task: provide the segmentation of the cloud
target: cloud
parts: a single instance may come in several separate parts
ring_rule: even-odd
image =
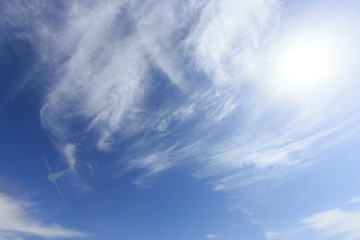
[[[46,45],[49,49],[47,59],[51,59],[58,67],[41,110],[41,117],[42,125],[52,133],[61,148],[65,148],[68,142],[80,141],[78,136],[94,131],[97,135],[97,147],[102,150],[109,150],[117,141],[118,136],[127,137],[137,133],[147,127],[152,127],[152,120],[144,121],[145,113],[150,114],[144,105],[144,100],[153,81],[148,71],[152,67],[158,67],[167,75],[171,82],[183,88],[181,71],[176,68],[182,64],[178,55],[176,38],[178,32],[184,28],[187,11],[177,2],[154,1],[144,4],[137,1],[130,2],[121,1],[88,5],[78,3],[68,4],[64,19],[66,23],[53,32],[54,26],[48,26],[42,37],[42,45]],[[160,130],[165,127],[167,120],[163,120],[163,125],[157,124]],[[74,129],[74,123],[80,123],[80,129]],[[164,11],[170,14],[164,15]],[[179,118],[183,116],[172,116]],[[74,162],[69,165],[74,166]]]
[[[60,58],[64,55],[68,55],[68,61],[61,65],[59,74],[41,110],[41,114],[43,126],[47,128],[59,139],[64,140],[73,137],[70,127],[72,122],[77,119],[81,119],[86,122],[82,131],[94,130],[99,134],[97,145],[101,150],[111,147],[110,138],[116,131],[127,135],[137,131],[138,125],[135,117],[138,110],[137,105],[142,98],[146,85],[144,81],[146,69],[145,61],[141,47],[131,36],[121,34],[126,26],[114,25],[117,17],[121,17],[122,11],[122,4],[108,4],[99,4],[96,10],[82,5],[74,5],[69,13],[67,27],[59,33],[60,38],[53,47],[58,48],[67,47],[69,52],[64,51],[53,57]],[[121,43],[115,40],[122,39]],[[115,41],[111,41],[113,37]]]
[[[189,136],[180,135],[175,129],[168,129],[170,118],[161,118],[155,129],[163,133],[162,137],[174,145],[165,147],[161,141],[154,141],[155,149],[149,150],[143,147],[143,151],[149,151],[148,155],[161,152],[171,152],[166,155],[173,157],[162,159],[162,163],[169,160],[174,167],[174,162],[194,166],[196,176],[203,178],[217,178],[213,187],[217,190],[233,190],[247,184],[281,176],[298,167],[310,164],[304,160],[312,159],[321,151],[337,143],[351,132],[357,132],[354,118],[345,123],[325,111],[335,108],[339,115],[344,114],[343,108],[311,98],[303,105],[291,105],[275,93],[266,92],[267,78],[263,76],[266,63],[266,53],[272,32],[276,28],[281,6],[280,1],[211,1],[201,5],[197,23],[193,25],[183,42],[185,52],[189,55],[198,72],[202,72],[211,83],[191,93],[189,98],[181,98],[188,105],[187,99],[193,100],[193,109],[192,117],[198,121],[190,121],[186,132]],[[180,124],[177,129],[182,129]]]
[[[268,51],[272,50],[272,36],[277,28],[283,1],[273,0],[220,0],[198,1],[152,0],[144,2],[136,1],[78,2],[63,3],[61,12],[40,3],[15,4],[5,3],[5,21],[0,22],[1,30],[26,29],[15,33],[17,37],[30,42],[38,51],[41,63],[49,72],[44,88],[46,92],[40,112],[42,126],[50,132],[59,151],[66,159],[70,168],[76,170],[78,158],[82,148],[95,146],[101,151],[116,150],[120,142],[122,154],[115,171],[135,171],[133,183],[137,185],[145,185],[155,177],[175,166],[184,166],[193,169],[195,177],[209,179],[215,190],[235,191],[244,186],[271,178],[278,178],[299,167],[304,166],[321,151],[359,132],[359,115],[349,115],[354,108],[357,112],[358,100],[346,105],[344,98],[329,99],[320,95],[308,97],[300,103],[294,103],[268,88],[270,80],[267,74]],[[305,228],[332,234],[344,234],[349,238],[357,233],[351,224],[343,225],[330,229],[339,219],[356,221],[357,213],[336,209],[314,215],[302,221]],[[36,222],[32,230],[12,231],[37,233],[72,232],[61,227],[47,226]],[[284,235],[273,231],[268,231],[265,236],[269,239],[275,239]],[[93,176],[97,165],[87,162],[88,168]],[[25,229],[23,222],[30,217],[22,217],[18,222],[19,229]],[[49,21],[43,21],[49,10],[54,17]],[[27,206],[22,206],[19,202],[17,209],[26,213]],[[349,203],[357,203],[360,199],[354,198]],[[217,235],[207,234],[208,239]],[[84,191],[92,188],[86,185]]]
[[[50,73],[46,85],[46,92],[40,112],[42,126],[50,132],[59,151],[67,160],[69,167],[76,170],[79,152],[84,148],[95,145],[101,152],[115,150],[120,142],[124,147],[124,157],[119,161],[122,168],[130,171],[140,169],[134,183],[141,183],[172,167],[181,165],[193,167],[195,176],[202,178],[211,178],[216,190],[226,190],[235,189],[243,185],[281,175],[305,162],[319,151],[344,138],[344,132],[349,135],[356,121],[352,119],[344,123],[341,119],[348,119],[342,106],[321,101],[316,96],[305,103],[292,105],[268,90],[267,65],[267,52],[271,50],[272,37],[278,26],[282,3],[276,0],[210,1],[155,1],[109,1],[105,3],[72,2],[63,4],[61,12],[54,10],[55,21],[39,21],[47,16],[43,7],[38,6],[37,14],[31,13],[36,6],[11,6],[7,17],[12,25],[25,25],[33,30],[32,38],[38,41],[30,41],[38,51],[42,60],[41,65],[47,67]],[[320,145],[326,138],[328,143]],[[331,115],[326,111],[331,108]]]
[[[62,152],[64,156],[65,156],[70,169],[74,170],[75,169],[76,159],[76,145],[74,144],[66,144],[63,148]]]
[[[227,1],[220,1],[214,0],[208,2],[203,9],[198,23],[186,40],[186,44],[193,48],[192,55],[198,67],[209,75],[217,86],[228,85],[234,86],[239,85],[248,77],[256,60],[256,54],[264,38],[276,20],[280,3],[278,0],[265,1],[261,0],[257,1],[237,1],[233,0]]]
[[[360,203],[360,196],[356,196],[358,197],[355,197],[350,200],[349,201],[348,203],[352,204],[356,203]]]
[[[131,12],[137,31],[138,40],[146,50],[150,57],[150,60],[166,74],[171,82],[178,87],[183,90],[185,89],[190,90],[187,82],[186,83],[184,68],[186,63],[184,62],[183,55],[184,50],[181,43],[184,33],[191,27],[194,14],[202,4],[200,3],[195,3],[191,0],[187,0],[180,3],[177,1],[160,1],[152,0],[145,3],[141,2],[132,6],[137,9]]]
[[[278,235],[278,233],[274,232],[267,231],[265,234],[265,238],[268,239],[276,239],[276,238]]]
[[[216,235],[209,233],[211,234],[207,234],[205,237],[209,239],[213,239],[221,237],[219,236],[221,235]]]
[[[134,169],[140,169],[144,171],[144,173],[134,180],[134,184],[142,186],[146,186],[147,182],[152,178],[156,176],[161,172],[162,172],[171,167],[172,167],[173,163],[169,160],[167,155],[166,157],[166,153],[155,153],[145,157],[141,157],[131,160],[129,164],[128,163],[128,168],[129,170]]]
[[[208,138],[201,142],[198,138],[219,122],[224,120],[239,107],[239,96],[229,86],[240,86],[244,79],[236,66],[241,66],[241,73],[247,68],[250,58],[254,58],[264,36],[271,27],[272,19],[276,18],[279,4],[275,1],[244,1],[240,4],[235,1],[222,2],[213,0],[207,3],[196,3],[190,1],[180,4],[175,1],[158,1],[142,4],[136,1],[131,3],[125,1],[86,5],[76,2],[66,5],[66,11],[61,15],[66,22],[55,28],[51,25],[44,27],[39,36],[48,48],[46,59],[52,59],[52,63],[58,66],[53,78],[49,81],[50,87],[40,112],[42,125],[51,132],[60,151],[66,158],[71,169],[76,167],[75,149],[81,145],[82,139],[95,136],[98,149],[108,151],[119,142],[141,133],[152,137],[143,139],[148,147],[140,146],[136,151],[141,151],[141,157],[129,158],[129,169],[146,169],[145,178],[158,174],[188,157],[198,157],[199,161],[207,159],[209,154],[200,151],[209,150],[213,154],[205,171],[218,164],[223,168],[235,164],[240,168],[250,162],[258,161],[257,165],[269,166],[273,163],[284,161],[284,153],[274,151],[265,153],[269,163],[265,163],[260,156],[246,156],[240,161],[234,159],[244,151],[226,141],[217,142],[214,149],[208,149]],[[173,86],[165,96],[169,100],[165,106],[164,101],[158,106],[149,106],[147,102],[153,100],[149,98],[153,92],[158,94],[165,83],[159,86],[152,72],[157,68],[162,72]],[[204,114],[206,116],[187,130],[194,132],[193,137],[181,136],[171,145],[162,142],[165,137],[171,138],[184,126]],[[195,73],[200,70],[206,74],[212,84],[205,88],[191,83],[189,70]],[[169,99],[172,92],[180,96],[176,99]],[[219,133],[212,133],[207,138],[218,137]],[[151,130],[157,132],[156,138],[152,136]],[[186,62],[186,56],[194,60]],[[241,9],[241,14],[232,10]],[[152,143],[160,147],[155,148],[151,147]],[[195,61],[197,68],[191,66]],[[220,70],[215,72],[210,69]]]
[[[344,211],[340,209],[333,209],[323,212],[317,213],[309,217],[302,220],[303,223],[307,225],[307,227],[321,232],[330,237],[337,236],[347,240],[360,239],[360,228],[359,230],[360,222],[360,211]]]
[[[282,230],[276,231],[273,230],[265,232],[265,239],[276,239],[280,240],[285,239],[333,239],[355,240],[360,238],[360,232],[359,228],[360,220],[360,212],[356,209],[349,210],[345,210],[338,208],[328,210],[312,214],[311,216],[301,219],[297,224],[293,224],[289,227]]]
[[[160,138],[169,137],[173,145],[166,146],[158,139],[154,140],[154,145],[158,146],[156,150],[145,155],[162,152],[168,152],[167,157],[161,159],[162,165],[167,161],[170,166],[192,159],[201,166],[195,175],[205,177],[214,175],[218,172],[239,169],[250,164],[255,164],[260,167],[264,167],[279,163],[288,162],[288,153],[280,150],[286,149],[274,149],[269,146],[275,140],[269,135],[268,150],[263,148],[265,139],[258,139],[250,140],[245,137],[228,137],[232,134],[236,135],[237,131],[244,131],[235,126],[231,131],[225,127],[216,131],[218,123],[221,127],[226,121],[240,113],[242,106],[245,110],[246,95],[239,96],[241,86],[249,79],[251,70],[248,63],[255,59],[263,40],[270,30],[278,15],[279,1],[244,1],[240,3],[235,1],[210,1],[196,6],[189,5],[186,12],[182,7],[179,14],[171,11],[178,11],[174,8],[168,9],[172,13],[170,22],[177,21],[184,12],[189,13],[197,12],[200,16],[194,15],[192,17],[199,20],[189,30],[188,35],[181,42],[185,52],[191,59],[190,63],[196,65],[186,65],[187,69],[179,69],[183,64],[178,64],[178,77],[190,69],[195,73],[199,71],[205,73],[208,87],[194,87],[193,91],[187,91],[188,97],[172,102],[178,109],[160,113],[161,118],[154,118],[155,125],[154,130],[161,132]],[[182,129],[183,122],[176,119],[187,119],[188,123],[186,131],[190,133],[187,137],[177,133],[177,129]],[[247,134],[249,135],[258,127],[252,123]],[[181,89],[188,83],[177,84],[177,80],[173,83]],[[158,45],[160,41],[152,41],[153,50]],[[168,44],[172,45],[177,40],[173,38]],[[161,25],[168,32],[169,26],[163,26],[163,21]],[[159,169],[157,163],[153,162],[155,169]],[[176,128],[170,129],[173,124],[177,122]],[[137,160],[139,169],[144,167]],[[132,168],[136,168],[137,164],[131,163]],[[173,81],[173,74],[167,76]],[[183,106],[179,105],[179,101],[183,101]],[[211,143],[210,139],[219,139]],[[180,54],[176,59],[183,59]],[[166,4],[167,8],[174,4]],[[175,52],[180,51],[179,48],[175,48]],[[148,151],[144,146],[142,151]],[[239,15],[238,9],[242,9]],[[174,134],[177,138],[171,138]],[[147,174],[151,174],[150,170]]]
[[[45,224],[34,217],[31,216],[31,213],[34,209],[34,203],[26,202],[22,201],[18,201],[11,197],[7,196],[3,194],[0,194],[0,236],[11,237],[12,240],[16,238],[21,239],[21,236],[26,235],[32,235],[44,238],[73,238],[84,237],[88,236],[88,234],[74,230],[68,229],[61,226],[57,224]]]
[[[46,44],[53,50],[49,58],[55,59],[59,69],[41,110],[42,124],[58,139],[67,141],[74,137],[72,124],[79,120],[84,123],[81,135],[92,130],[98,134],[97,147],[103,151],[113,146],[112,138],[115,135],[130,136],[148,127],[151,121],[143,121],[144,114],[147,110],[144,105],[145,98],[153,81],[148,70],[155,67],[160,68],[172,83],[181,88],[183,87],[181,72],[178,68],[182,66],[177,39],[178,33],[186,26],[184,20],[190,10],[175,1],[152,1],[145,4],[139,1],[122,1],[94,4],[90,5],[75,3],[69,6],[66,18],[66,23],[59,31],[54,33],[58,38],[54,39],[44,37]]]

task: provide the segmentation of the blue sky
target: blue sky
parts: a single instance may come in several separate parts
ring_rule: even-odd
[[[134,240],[185,239],[191,240],[210,239],[236,240],[269,239],[360,239],[360,178],[358,173],[360,152],[359,96],[360,28],[360,3],[354,0],[337,1],[219,0],[173,0],[121,1],[1,1],[0,7],[0,239],[8,240],[43,239],[118,239]],[[49,181],[46,160],[54,173],[70,169],[53,183]]]

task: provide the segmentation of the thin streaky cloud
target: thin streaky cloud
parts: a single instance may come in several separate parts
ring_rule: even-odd
[[[88,223],[95,225],[101,239],[116,233],[127,238],[135,233],[128,224],[139,219],[145,224],[155,213],[159,220],[176,216],[179,210],[182,218],[194,211],[180,211],[198,202],[191,199],[207,202],[195,210],[202,211],[192,234],[208,239],[229,238],[245,224],[253,225],[242,237],[255,231],[263,233],[266,239],[360,239],[358,198],[351,187],[356,184],[355,160],[358,156],[356,148],[360,133],[357,60],[359,30],[336,16],[341,11],[319,1],[314,5],[308,1],[256,0],[163,0],[77,1],[44,3],[40,1],[16,2],[6,0],[0,4],[0,29],[3,34],[0,43],[9,53],[18,52],[19,59],[26,58],[28,49],[34,57],[28,63],[30,70],[21,70],[22,61],[0,58],[25,74],[16,86],[28,92],[7,105],[14,108],[6,118],[17,118],[11,125],[20,122],[24,125],[8,132],[6,143],[32,131],[20,131],[38,123],[38,119],[26,117],[33,111],[39,112],[41,125],[50,135],[37,140],[44,141],[49,137],[60,156],[45,162],[60,197],[66,201],[49,166],[58,159],[68,166],[58,174],[69,172],[66,187],[78,187],[77,191],[68,190],[66,196],[73,204],[65,204],[65,208],[80,206],[76,210],[79,214],[89,216]],[[330,58],[339,64],[339,73],[332,74],[324,68],[327,76],[331,74],[331,82],[301,81],[308,75],[292,76],[293,72],[306,72],[301,61],[292,66],[282,63],[293,44],[286,41],[314,39],[316,31],[332,40],[339,34],[357,36],[354,45],[351,40],[342,42],[353,56]],[[25,237],[62,238],[87,237],[85,233],[54,224],[48,224],[33,215],[34,203],[19,200],[0,193],[0,239],[12,239]],[[19,176],[25,183],[29,177],[15,171],[20,165],[21,157],[12,157],[9,153],[24,145],[20,143],[9,146],[4,155],[6,174]],[[17,193],[26,199],[31,199],[36,195],[57,194],[50,184],[51,193],[45,189]],[[325,206],[330,197],[342,199],[338,209],[313,210],[317,205]],[[182,205],[167,211],[160,201],[169,197],[162,187],[172,187],[176,192],[166,204]],[[174,236],[172,227],[146,224],[146,230],[158,235],[154,227],[160,226],[159,233]],[[160,183],[155,196],[153,189],[145,191],[132,187],[151,187],[157,181],[166,181],[165,185]],[[43,175],[35,173],[28,186],[37,186]],[[227,199],[238,213],[230,212],[220,207]],[[307,62],[318,51],[308,51],[301,60]],[[184,179],[184,173],[194,178],[198,184],[193,185]],[[28,110],[16,104],[25,100]],[[338,195],[351,192],[352,199]],[[349,174],[342,178],[340,170],[347,170]],[[215,213],[215,218],[199,220]],[[225,199],[212,197],[225,193]],[[23,88],[37,80],[29,89]],[[334,28],[334,34],[324,34]],[[351,26],[337,31],[343,25]],[[344,67],[352,61],[354,66]],[[205,224],[215,225],[203,229]],[[122,208],[130,202],[130,208]],[[283,68],[289,73],[281,74]],[[185,189],[190,195],[181,193]]]
[[[100,151],[112,151],[119,145],[136,136],[139,141],[130,143],[125,151],[127,155],[119,161],[129,171],[140,169],[140,175],[134,178],[134,183],[141,183],[172,167],[181,165],[194,167],[194,175],[201,178],[216,178],[214,189],[235,189],[246,183],[281,175],[312,158],[320,151],[314,145],[328,138],[330,143],[323,144],[321,150],[356,132],[356,117],[346,118],[351,109],[345,110],[341,105],[324,104],[326,99],[317,103],[316,96],[309,98],[306,103],[284,108],[284,98],[275,92],[268,93],[266,87],[269,79],[265,78],[271,43],[278,27],[283,3],[279,1],[223,1],[213,0],[205,2],[186,1],[180,4],[175,1],[151,1],[144,4],[140,1],[124,1],[87,4],[80,2],[66,3],[60,17],[65,23],[38,23],[36,16],[31,15],[30,10],[23,9],[23,14],[28,15],[38,41],[33,43],[45,59],[50,59],[57,67],[47,85],[47,92],[40,113],[42,126],[49,130],[59,151],[65,158],[70,168],[76,172],[78,158],[76,153],[81,151],[84,142],[92,142]],[[254,176],[260,171],[267,174],[258,177]],[[13,25],[19,24],[13,16]],[[350,119],[346,124],[341,119]]]
[[[34,209],[34,203],[29,202],[19,201],[9,196],[0,193],[0,216],[1,220],[0,229],[0,236],[11,236],[12,238],[19,237],[23,235],[31,235],[40,237],[45,238],[80,238],[84,237],[89,236],[87,233],[65,228],[57,224],[46,224],[37,220],[36,218],[30,215],[31,210]]]

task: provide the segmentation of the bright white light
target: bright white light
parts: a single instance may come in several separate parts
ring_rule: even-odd
[[[328,86],[336,77],[340,69],[341,58],[340,53],[341,44],[343,44],[336,35],[332,34],[316,33],[312,32],[310,33],[299,33],[282,41],[280,45],[278,46],[277,51],[272,59],[273,69],[274,74],[273,78],[277,89],[281,91],[294,96],[311,92],[320,88]]]

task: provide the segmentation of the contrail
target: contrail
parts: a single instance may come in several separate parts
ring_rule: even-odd
[[[53,174],[50,167],[45,154],[43,151],[43,153],[45,161],[47,167],[49,172],[49,176],[50,176],[52,181],[56,187],[58,191],[59,194],[65,203],[67,203],[66,199],[64,197],[59,187],[56,182],[55,177],[54,179]]]

